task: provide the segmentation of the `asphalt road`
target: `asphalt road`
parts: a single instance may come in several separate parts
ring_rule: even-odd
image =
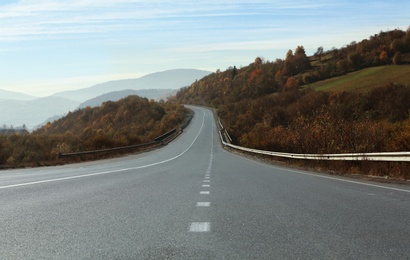
[[[253,161],[230,153],[222,149],[211,111],[196,107],[194,119],[182,135],[165,147],[147,153],[108,160],[55,167],[2,171],[0,175],[0,259],[410,259],[410,191],[407,186],[388,185],[357,181],[283,168]]]

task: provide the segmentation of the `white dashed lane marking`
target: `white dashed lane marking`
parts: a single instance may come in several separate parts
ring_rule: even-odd
[[[210,204],[212,203],[208,202],[197,202],[196,206],[199,207],[210,207]]]
[[[189,232],[209,232],[210,230],[210,222],[192,222],[189,228]],[[203,188],[210,188],[210,175],[212,170],[213,158],[213,144],[211,146],[211,151],[208,168],[207,168],[203,182],[202,187]],[[212,202],[197,202],[195,207],[210,207],[211,203]],[[211,191],[207,190],[209,191],[200,191],[200,195],[209,195]],[[212,133],[212,141],[213,142],[213,130]],[[203,211],[200,212],[204,213]]]
[[[189,231],[192,232],[209,232],[210,230],[210,222],[194,222],[192,223],[191,223]]]

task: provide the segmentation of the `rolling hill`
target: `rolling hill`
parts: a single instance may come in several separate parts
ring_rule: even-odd
[[[33,100],[37,98],[38,97],[36,97],[29,95],[17,92],[9,91],[4,90],[0,89],[0,100]]]

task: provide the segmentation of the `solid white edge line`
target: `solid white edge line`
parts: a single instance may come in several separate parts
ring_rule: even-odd
[[[317,174],[306,172],[295,170],[289,168],[285,168],[280,166],[272,165],[266,163],[255,161],[237,154],[231,153],[222,148],[223,151],[234,156],[236,156],[249,161],[256,164],[265,166],[273,168],[277,168],[290,172],[297,173],[310,176],[319,178],[323,178],[337,181],[350,183],[367,186],[385,189],[399,191],[403,192],[410,193],[410,190],[403,189],[392,187],[374,184],[345,179],[328,176]]]
[[[405,192],[410,193],[410,190],[408,190],[397,188],[385,186],[374,184],[361,182],[352,180],[342,179],[337,178],[329,176],[316,175],[311,173],[298,171],[294,171],[294,172],[306,175],[318,177],[327,179],[345,182],[350,183],[357,184],[374,187],[379,188],[387,189],[392,190]]]
[[[176,159],[180,157],[186,153],[193,145],[196,141],[203,129],[205,120],[205,115],[204,111],[202,111],[203,115],[203,118],[201,127],[198,132],[198,133],[192,142],[188,147],[188,148],[178,155],[169,159],[151,164],[134,167],[115,170],[94,173],[81,175],[72,176],[60,178],[51,179],[38,181],[30,182],[0,186],[0,189],[4,189],[18,187],[33,185],[38,184],[54,182],[75,179],[88,177],[100,175],[112,173],[122,172],[127,171],[140,169],[154,166],[162,164]]]

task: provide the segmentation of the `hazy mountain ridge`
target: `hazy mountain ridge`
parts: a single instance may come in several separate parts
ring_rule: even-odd
[[[155,89],[133,90],[126,90],[116,91],[104,94],[88,100],[80,104],[79,108],[84,108],[88,106],[93,107],[100,106],[103,102],[110,101],[117,101],[128,96],[132,95],[136,95],[150,99],[159,100],[164,99],[175,92],[171,89]]]
[[[47,97],[31,100],[0,100],[0,111],[8,111],[5,113],[0,113],[0,123],[3,124],[16,126],[20,126],[25,124],[29,129],[33,128],[41,122],[53,115],[65,114],[69,111],[78,108],[79,102],[70,100],[65,98],[57,97]]]
[[[10,91],[0,89],[0,100],[32,100],[37,99],[37,97],[29,95],[22,93]]]
[[[107,101],[116,101],[129,95],[137,95],[151,99],[159,100],[175,93],[176,89],[187,86],[211,73],[207,71],[192,69],[174,69],[150,74],[140,78],[110,81],[98,84],[91,87],[73,91],[60,92],[45,98],[38,98],[20,93],[0,90],[0,110],[6,112],[0,113],[0,125],[15,126],[19,126],[26,125],[28,129],[36,128],[47,122],[51,118],[59,118],[70,112],[82,107],[91,106],[98,106]]]
[[[161,89],[177,89],[186,86],[188,86],[194,82],[210,74],[212,72],[193,69],[173,69],[175,70],[170,70],[149,74],[139,78],[109,81],[86,88],[78,90],[59,92],[54,94],[53,96],[57,96],[79,101],[82,102],[107,93],[124,90]]]

